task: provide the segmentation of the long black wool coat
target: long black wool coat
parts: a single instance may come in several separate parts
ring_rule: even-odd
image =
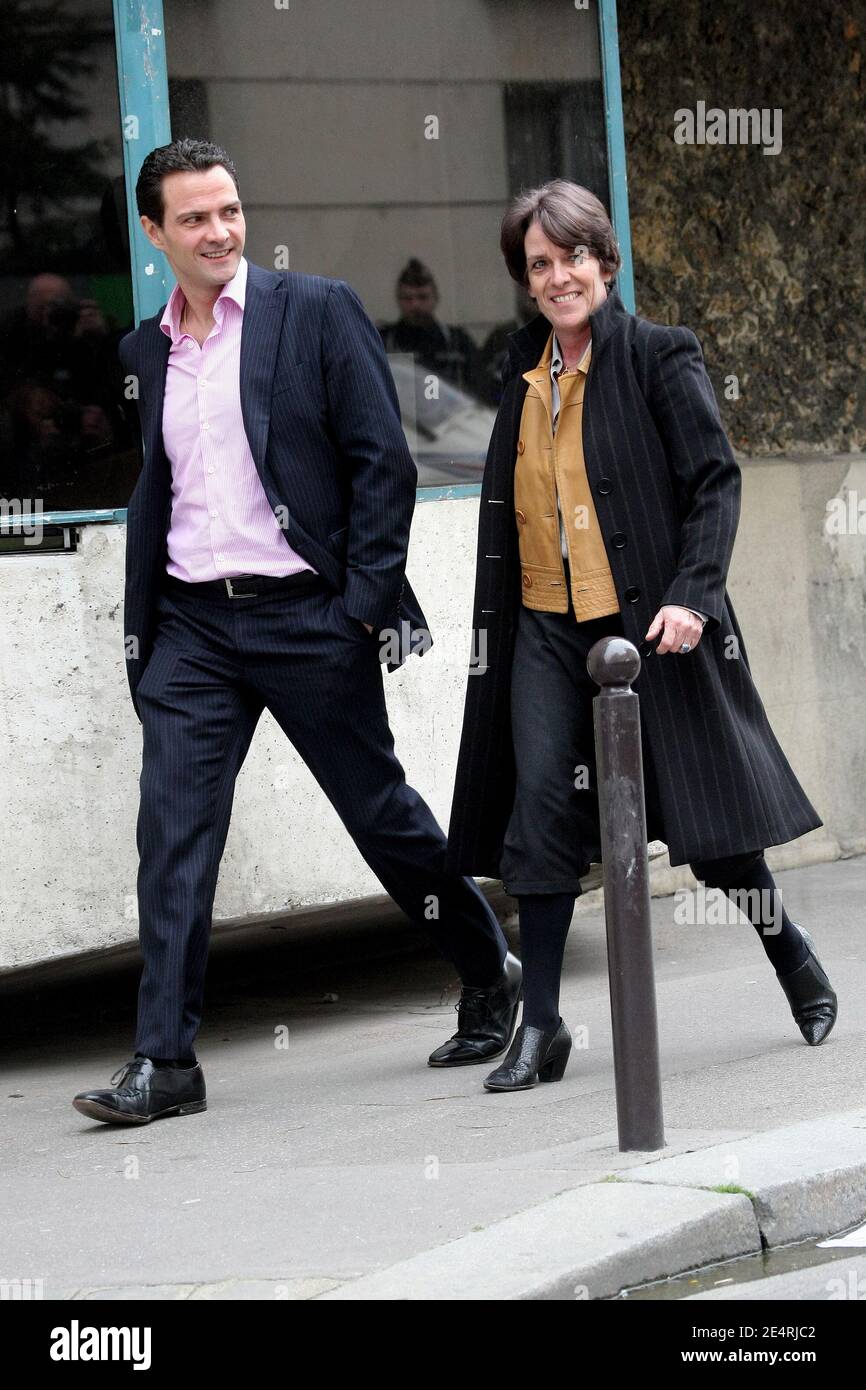
[[[672,864],[730,856],[790,841],[822,825],[775,738],[750,673],[745,647],[725,586],[740,510],[741,475],[725,434],[698,340],[691,329],[659,325],[629,313],[614,289],[591,317],[592,352],[583,405],[583,442],[587,474],[621,609],[624,634],[642,654],[642,669],[633,687],[640,698],[647,752],[655,769],[663,824],[649,827],[667,842]],[[510,710],[511,667],[522,587],[512,481],[526,384],[521,375],[538,363],[551,327],[540,315],[511,337],[505,389],[490,443],[481,492],[472,652],[485,653],[478,634],[486,628],[486,671],[469,674],[449,837],[449,863],[458,872],[497,878],[505,833],[516,793]],[[693,653],[657,655],[644,636],[659,607],[677,604],[708,615],[702,638]],[[539,719],[544,717],[543,692],[539,692]]]

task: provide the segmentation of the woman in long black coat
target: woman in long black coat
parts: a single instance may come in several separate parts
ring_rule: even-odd
[[[822,824],[775,739],[750,673],[745,647],[725,585],[739,515],[740,474],[722,426],[697,337],[687,328],[661,326],[627,312],[611,282],[620,264],[614,232],[602,204],[587,189],[560,179],[516,198],[503,220],[501,245],[510,273],[537,302],[540,315],[512,336],[504,391],[489,449],[481,493],[473,647],[449,836],[450,866],[463,873],[499,878],[518,900],[524,981],[523,1020],[504,1059],[484,1083],[489,1090],[521,1089],[562,1076],[572,1043],[558,1010],[564,945],[582,875],[601,858],[591,702],[597,690],[586,673],[586,653],[605,634],[625,635],[640,651],[643,667],[633,687],[640,698],[649,836],[667,842],[672,866],[687,863],[705,886],[722,888],[751,918],[807,1043],[819,1044],[836,1021],[836,997],[806,934],[785,912],[762,854],[766,847],[795,839]],[[560,395],[583,372],[582,431],[570,419],[570,446],[555,455]],[[534,473],[523,473],[523,496],[549,499],[533,516],[515,504],[515,478],[531,430],[536,434]],[[580,494],[581,483],[591,497],[582,537],[570,531],[562,500]],[[603,567],[575,573],[593,534]],[[550,415],[527,417],[527,398],[543,394],[547,388]]]

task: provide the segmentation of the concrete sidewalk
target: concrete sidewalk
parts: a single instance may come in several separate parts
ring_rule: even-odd
[[[866,1105],[856,1111],[764,1132],[748,1138],[653,1161],[613,1173],[607,1181],[584,1185],[485,1229],[320,1296],[332,1300],[561,1300],[611,1298],[623,1289],[703,1266],[840,1230],[866,1217]]]
[[[866,1096],[863,1089],[866,957],[862,928],[866,859],[860,857],[778,875],[788,912],[809,927],[840,998],[840,1019],[826,1044],[811,1050],[802,1040],[756,936],[748,924],[708,927],[676,925],[673,898],[653,898],[667,1149],[655,1155],[619,1154],[616,1137],[604,927],[600,905],[584,901],[571,929],[561,1011],[581,1040],[562,1082],[513,1095],[490,1095],[480,1085],[487,1068],[429,1069],[426,1054],[453,1030],[457,991],[449,969],[426,953],[408,954],[406,934],[383,929],[373,951],[295,942],[287,931],[270,947],[214,965],[199,1052],[208,1083],[208,1112],[136,1129],[96,1126],[70,1108],[74,1091],[103,1083],[129,1052],[134,978],[125,1021],[93,1028],[93,995],[72,997],[54,1035],[6,1050],[1,1279],[42,1278],[46,1298],[290,1299],[605,1298],[628,1286],[786,1241],[830,1233],[866,1217]]]

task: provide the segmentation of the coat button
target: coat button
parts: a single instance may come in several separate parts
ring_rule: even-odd
[[[627,538],[625,534],[621,532],[617,532],[611,536],[611,543],[615,549],[624,549],[627,543]]]
[[[525,443],[521,438],[517,444],[517,451],[518,455],[522,455],[525,450]]]
[[[624,596],[626,601],[630,603],[634,603],[637,602],[641,595],[640,589],[634,586],[631,586],[625,590]]]
[[[638,646],[639,654],[644,658],[652,654],[655,649],[653,643],[645,640]]]
[[[526,517],[523,511],[517,508],[515,515],[516,515],[516,519],[519,524],[524,524],[526,521]]]
[[[613,485],[611,479],[605,476],[599,479],[597,486],[597,491],[602,495],[608,496],[613,491]]]
[[[528,588],[532,586],[532,577],[528,574],[524,572],[522,580],[524,587]]]

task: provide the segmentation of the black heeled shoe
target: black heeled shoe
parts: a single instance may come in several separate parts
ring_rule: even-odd
[[[806,960],[797,970],[785,975],[776,975],[788,1001],[794,1018],[806,1042],[811,1046],[819,1045],[828,1035],[836,1021],[838,1009],[837,996],[814,950],[814,942],[809,933],[799,924],[794,923],[803,938],[809,953]]]
[[[511,1046],[500,1066],[488,1075],[483,1084],[488,1091],[508,1091],[530,1089],[538,1082],[561,1081],[572,1047],[571,1033],[561,1018],[558,1027],[550,1033],[523,1023],[518,1029]]]

